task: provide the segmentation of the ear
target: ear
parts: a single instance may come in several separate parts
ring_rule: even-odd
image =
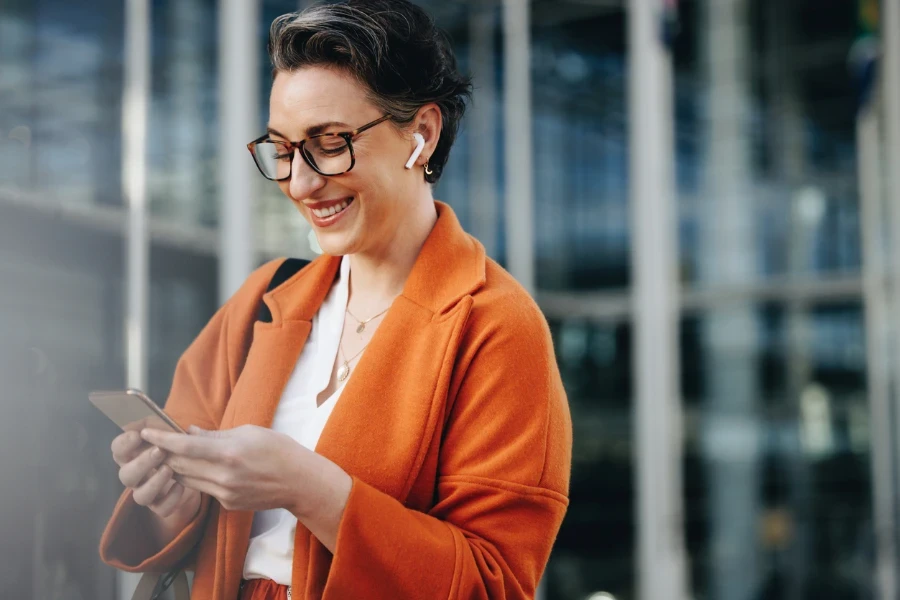
[[[442,128],[442,116],[441,111],[438,105],[434,103],[429,103],[420,108],[414,120],[412,131],[421,134],[425,141],[424,148],[415,162],[416,165],[423,166],[434,152],[439,141]]]

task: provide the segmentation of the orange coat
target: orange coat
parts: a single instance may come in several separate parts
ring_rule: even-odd
[[[572,445],[570,416],[546,321],[531,297],[464,232],[449,207],[437,202],[439,217],[404,287],[351,376],[315,448],[352,476],[353,484],[332,555],[301,523],[297,526],[293,564],[294,599],[532,599],[566,510]],[[222,430],[246,424],[270,427],[279,398],[311,329],[311,321],[332,284],[341,258],[324,255],[264,298],[273,316],[273,323],[254,323],[260,298],[278,263],[261,266],[215,315],[179,361],[166,410],[180,425]],[[110,565],[128,571],[161,571],[171,567],[202,538],[196,557],[192,599],[234,600],[237,596],[254,513],[225,510],[205,496],[200,514],[164,549],[151,543],[146,510],[136,505],[127,490],[117,505],[101,541],[101,557]]]

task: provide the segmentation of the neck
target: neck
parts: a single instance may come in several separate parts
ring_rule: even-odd
[[[382,244],[378,252],[361,252],[350,255],[351,267],[349,306],[353,312],[363,318],[386,308],[394,298],[401,293],[416,260],[437,219],[437,214],[433,199],[416,203],[417,209],[409,214],[402,227],[395,229],[393,237]]]

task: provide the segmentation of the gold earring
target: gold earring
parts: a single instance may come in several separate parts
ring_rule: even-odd
[[[433,171],[429,169],[429,166],[427,160],[426,163],[424,165],[424,170],[427,175],[433,175]]]

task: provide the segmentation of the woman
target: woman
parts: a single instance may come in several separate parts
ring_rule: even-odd
[[[269,51],[274,67],[268,133],[249,145],[262,175],[274,180],[311,225],[325,254],[268,294],[264,291],[280,263],[260,267],[212,319],[179,361],[166,410],[190,435],[147,431],[121,434],[111,445],[125,491],[100,542],[105,562],[130,571],[164,571],[191,555],[195,568],[193,598],[220,600],[240,598],[410,599],[532,598],[566,509],[571,451],[571,423],[546,322],[530,296],[462,230],[450,207],[433,200],[431,186],[442,174],[471,86],[458,72],[449,44],[425,13],[407,0],[350,0],[279,17],[271,27]],[[271,322],[255,322],[261,296],[272,315]]]

